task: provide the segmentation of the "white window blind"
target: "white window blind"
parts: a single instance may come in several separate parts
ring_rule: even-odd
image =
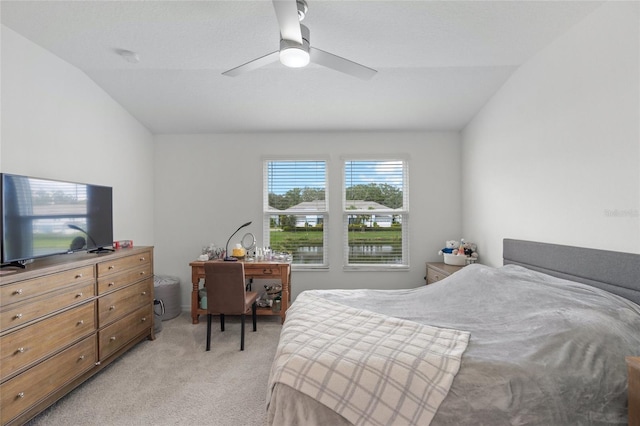
[[[395,268],[408,266],[408,228],[409,224],[408,181],[408,164],[406,159],[376,159],[372,160],[346,159],[344,163],[343,208],[344,256],[345,265],[357,269],[366,266],[375,268],[386,267]]]
[[[284,252],[292,254],[294,265],[303,265],[307,267],[325,267],[327,263],[327,231],[324,226],[328,221],[326,160],[264,160],[264,201],[263,205],[264,217],[264,241],[274,252]]]

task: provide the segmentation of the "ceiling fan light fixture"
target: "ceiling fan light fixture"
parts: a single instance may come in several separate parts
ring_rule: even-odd
[[[280,62],[284,65],[291,68],[299,68],[304,67],[310,63],[310,43],[309,45],[310,34],[308,29],[305,25],[300,25],[302,36],[302,44],[290,40],[280,39],[280,52],[279,54]]]
[[[280,50],[280,62],[284,65],[291,68],[299,68],[304,67],[309,64],[310,60],[309,52],[305,50],[301,47],[288,47]]]

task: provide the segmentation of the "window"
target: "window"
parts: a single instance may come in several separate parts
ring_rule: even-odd
[[[311,268],[328,266],[327,245],[327,231],[324,226],[328,221],[326,162],[324,160],[264,160],[263,221],[263,242],[275,252],[284,252],[292,254],[293,264]]]
[[[409,223],[408,194],[408,165],[405,159],[382,159],[372,160],[346,159],[344,163],[343,208],[344,252],[344,260],[347,268],[360,269],[370,267],[374,269],[387,268],[408,268],[408,227]]]

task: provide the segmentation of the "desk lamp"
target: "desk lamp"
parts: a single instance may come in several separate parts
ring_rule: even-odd
[[[233,257],[229,256],[228,247],[230,241],[233,236],[241,229],[245,227],[250,225],[252,222],[250,221],[240,226],[229,238],[226,244],[224,261],[237,261],[237,259]]]

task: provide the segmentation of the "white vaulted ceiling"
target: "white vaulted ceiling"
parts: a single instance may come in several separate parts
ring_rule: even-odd
[[[153,133],[195,133],[309,131],[457,130],[463,127],[521,64],[559,37],[603,3],[594,1],[338,1],[308,0],[309,10],[304,22],[310,29],[312,46],[379,70],[371,80],[365,81],[313,64],[303,69],[289,69],[277,63],[237,77],[222,76],[222,72],[278,49],[279,43],[278,24],[271,1],[1,1],[1,23],[83,71]],[[121,48],[139,53],[140,63],[129,63],[115,52]]]

